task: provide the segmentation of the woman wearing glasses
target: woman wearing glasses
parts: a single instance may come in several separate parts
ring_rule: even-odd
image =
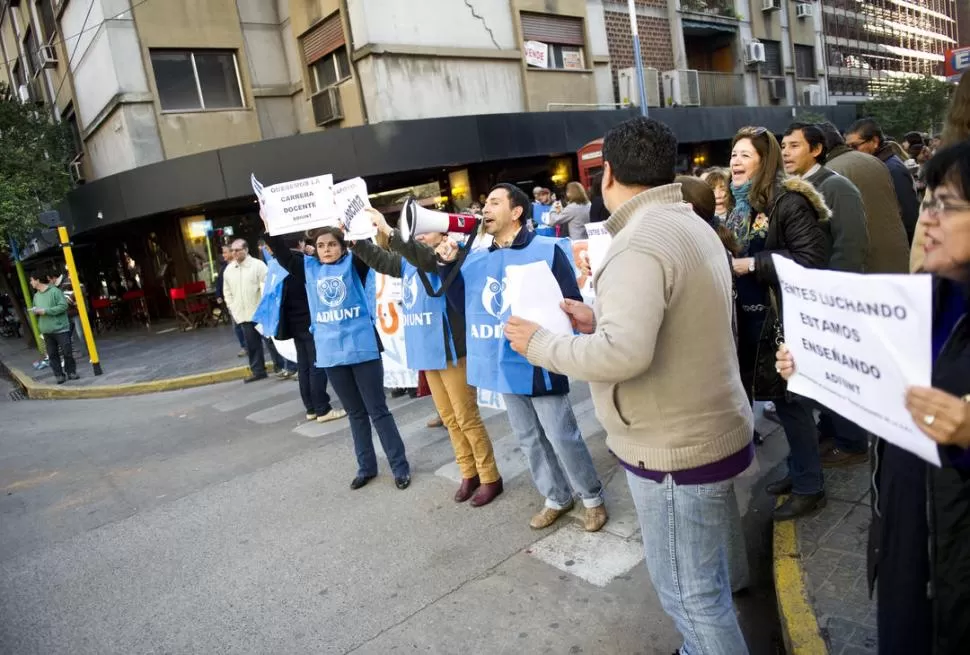
[[[926,167],[928,189],[919,220],[926,226],[924,271],[934,274],[932,340],[932,388],[911,388],[905,398],[890,399],[886,402],[904,402],[916,425],[938,444],[943,468],[938,468],[887,442],[877,440],[872,489],[873,514],[869,537],[869,589],[878,576],[877,599],[878,648],[881,655],[924,653],[951,655],[966,653],[970,639],[970,319],[967,314],[970,307],[970,140],[938,152]],[[783,347],[777,353],[777,370],[787,380],[796,370],[791,353]]]
[[[751,400],[773,400],[790,446],[789,475],[767,486],[767,492],[778,495],[792,492],[787,501],[774,510],[774,520],[792,519],[824,506],[825,498],[817,432],[811,406],[802,399],[791,397],[775,368],[774,353],[781,337],[778,281],[771,256],[777,253],[809,268],[820,268],[828,264],[830,253],[829,238],[823,225],[829,219],[829,211],[821,197],[809,183],[799,178],[786,178],[783,171],[780,146],[774,136],[763,127],[746,127],[739,131],[732,142],[730,189],[735,203],[726,221],[739,246],[739,252],[732,264],[736,279],[739,361],[742,378]]]

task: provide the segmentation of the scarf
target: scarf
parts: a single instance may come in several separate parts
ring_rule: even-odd
[[[742,248],[742,253],[746,254],[752,237],[751,230],[751,220],[752,208],[748,200],[752,184],[750,180],[739,186],[730,184],[730,189],[735,201],[735,205],[726,219],[725,224],[732,232]]]

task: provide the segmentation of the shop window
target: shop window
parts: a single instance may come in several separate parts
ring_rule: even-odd
[[[523,50],[526,54],[526,61],[530,68],[542,68],[566,70],[585,70],[586,66],[584,49],[585,43],[582,19],[544,14],[521,13],[523,41],[541,44],[541,47],[524,45]]]
[[[151,58],[162,111],[199,111],[244,108],[244,103],[235,52],[205,50],[193,51],[151,50]]]
[[[814,79],[816,76],[814,50],[813,46],[795,45],[794,52],[796,76],[800,78],[810,78]]]
[[[780,41],[761,40],[765,50],[765,61],[761,66],[761,72],[763,76],[770,77],[781,77],[784,73]]]
[[[308,68],[308,76],[312,93],[316,94],[351,77],[350,64],[339,12],[321,21],[300,38],[306,64]]]
[[[318,60],[309,67],[312,91],[316,93],[328,87],[333,86],[344,80],[349,79],[351,75],[349,61],[345,47],[340,48]]]

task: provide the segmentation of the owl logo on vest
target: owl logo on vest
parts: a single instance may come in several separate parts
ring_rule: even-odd
[[[509,301],[505,298],[504,293],[507,287],[507,278],[503,277],[501,282],[492,277],[488,276],[482,292],[482,303],[484,308],[487,313],[498,320],[502,320],[502,316],[509,310]]]
[[[404,277],[402,285],[402,303],[404,308],[410,311],[414,306],[417,300],[418,294],[418,283],[416,272]]]
[[[346,287],[341,277],[325,277],[317,281],[317,289],[319,300],[325,305],[332,308],[338,307],[345,301],[347,294]]]

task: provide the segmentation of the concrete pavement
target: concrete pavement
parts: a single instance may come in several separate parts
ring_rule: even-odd
[[[527,519],[541,506],[503,412],[487,411],[486,418],[506,481],[506,493],[491,506],[476,509],[453,503],[452,454],[446,432],[423,427],[433,410],[429,399],[391,401],[415,475],[411,489],[396,491],[382,460],[382,476],[360,491],[348,490],[355,468],[346,420],[323,425],[303,422],[295,382],[268,381],[250,385],[233,383],[125,399],[3,402],[0,461],[0,653],[385,653],[389,652],[606,653],[670,653],[680,644],[675,630],[659,606],[639,557],[639,531],[625,485],[604,445],[585,385],[575,385],[574,405],[608,492],[609,530],[590,536],[568,521],[542,533],[530,530]],[[737,602],[752,654],[777,653],[779,639],[770,567],[770,504],[760,489],[786,450],[782,434],[775,428],[753,468],[737,482],[754,578],[754,588]]]

